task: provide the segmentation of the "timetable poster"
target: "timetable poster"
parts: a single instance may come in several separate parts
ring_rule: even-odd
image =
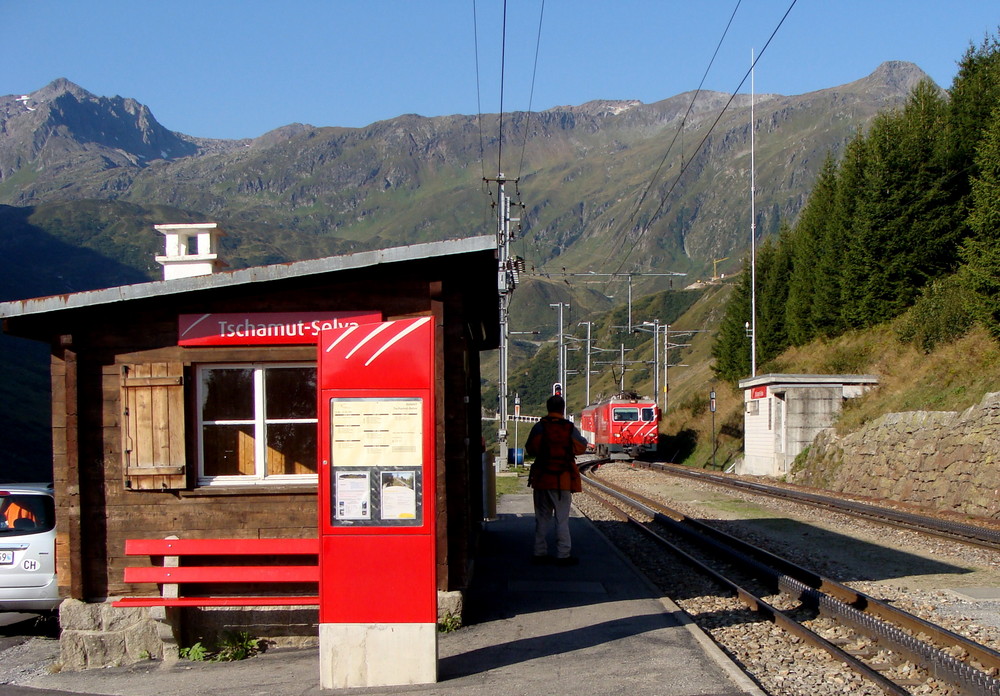
[[[331,460],[334,467],[346,466],[371,468],[404,466],[420,468],[422,464],[423,444],[423,400],[419,398],[331,398]]]

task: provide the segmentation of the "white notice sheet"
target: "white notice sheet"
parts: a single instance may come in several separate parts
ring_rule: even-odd
[[[423,421],[423,403],[421,398],[332,398],[331,403],[331,456],[333,466],[371,467],[410,466],[416,468],[422,467]]]

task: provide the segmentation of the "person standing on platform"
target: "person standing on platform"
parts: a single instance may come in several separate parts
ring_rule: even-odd
[[[587,441],[575,426],[565,418],[565,402],[562,396],[554,395],[545,402],[548,414],[532,427],[525,444],[526,455],[536,457],[529,471],[528,485],[533,489],[535,528],[533,563],[547,563],[550,559],[548,537],[554,522],[556,535],[556,565],[575,565],[579,560],[572,556],[569,518],[573,493],[582,491],[581,476],[575,461],[575,455],[585,453]]]

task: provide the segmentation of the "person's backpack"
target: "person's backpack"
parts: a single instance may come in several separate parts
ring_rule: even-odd
[[[541,420],[543,428],[543,434],[540,445],[538,460],[543,466],[543,472],[547,474],[558,475],[571,470],[575,462],[575,456],[573,450],[573,424],[566,420],[546,417]]]

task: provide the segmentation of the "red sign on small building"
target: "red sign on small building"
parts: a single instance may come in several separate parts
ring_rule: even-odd
[[[751,396],[750,394],[752,400],[763,399],[767,397],[767,386],[756,386],[751,388]]]
[[[333,328],[344,328],[382,321],[380,312],[360,311],[341,311],[335,312],[234,313],[183,314],[178,316],[178,346],[260,345],[303,345],[316,343],[322,330]]]

